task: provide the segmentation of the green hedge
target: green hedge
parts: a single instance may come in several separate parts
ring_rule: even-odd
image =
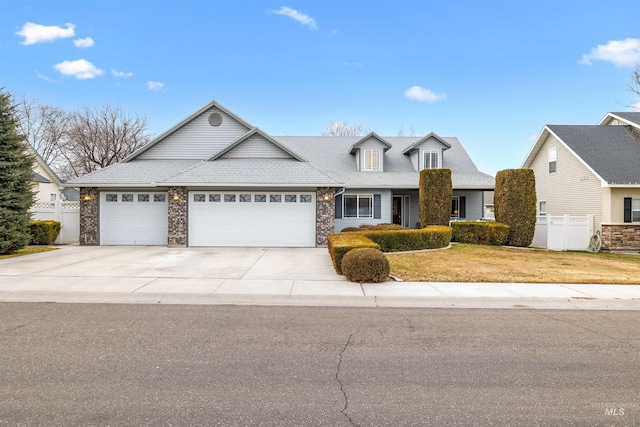
[[[60,222],[52,221],[32,220],[30,223],[30,230],[31,236],[30,245],[52,245],[60,233],[61,226]]]
[[[380,246],[369,239],[359,232],[357,233],[336,233],[328,235],[328,248],[333,264],[335,270],[338,274],[342,274],[342,259],[346,253],[355,248],[369,248],[380,249]]]
[[[509,226],[505,224],[494,222],[466,221],[456,221],[452,223],[453,233],[453,241],[465,243],[488,245],[505,245],[509,235]]]
[[[532,169],[508,169],[497,172],[494,196],[495,221],[506,224],[510,227],[507,245],[519,247],[528,247],[531,243],[535,234],[536,211],[536,202],[535,176]]]
[[[453,193],[452,189],[451,170],[444,168],[438,169],[424,169],[420,172],[419,185],[419,199],[420,221],[421,227],[423,228],[429,225],[439,225],[448,226],[450,221]]]
[[[382,252],[396,252],[417,250],[442,248],[449,245],[452,237],[452,229],[448,226],[430,226],[416,230],[412,229],[400,230],[367,230],[360,233],[379,245]]]

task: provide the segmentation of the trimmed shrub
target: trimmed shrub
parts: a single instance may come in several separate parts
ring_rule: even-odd
[[[358,227],[354,227],[350,226],[351,227],[346,227],[341,230],[341,232],[359,232],[364,230]]]
[[[453,235],[453,240],[462,243],[466,243],[488,245],[505,245],[509,235],[509,226],[505,224],[494,222],[464,221],[457,221],[452,223]]]
[[[390,270],[389,262],[385,255],[379,250],[371,248],[359,248],[348,251],[342,260],[342,270],[345,276],[349,281],[361,283],[366,282],[378,283],[384,281],[388,277]]]
[[[509,235],[506,245],[520,247],[528,247],[531,243],[535,234],[536,208],[535,176],[532,169],[508,169],[497,172],[494,195],[495,221],[509,225]]]
[[[379,245],[382,252],[394,252],[442,248],[448,246],[451,240],[452,230],[450,226],[429,226],[425,228],[416,230],[412,229],[398,230],[367,230],[361,234]]]
[[[61,226],[60,222],[52,221],[32,220],[30,223],[30,230],[31,236],[30,245],[52,245],[60,233]]]
[[[377,230],[375,231],[382,230],[406,230],[407,228],[401,225],[397,224],[377,224],[370,229],[373,230]]]
[[[429,225],[441,225],[448,226],[450,221],[452,201],[452,191],[451,170],[442,168],[440,169],[424,169],[420,172],[419,187],[419,198],[420,220],[421,227],[423,228]]]
[[[335,270],[338,274],[342,274],[342,260],[346,253],[353,249],[360,248],[367,248],[380,249],[380,246],[369,239],[360,233],[336,233],[328,235],[328,248],[333,264]]]

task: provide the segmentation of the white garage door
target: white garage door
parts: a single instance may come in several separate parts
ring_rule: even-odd
[[[217,192],[195,191],[189,193],[189,246],[294,247],[315,247],[316,202],[315,193],[297,192],[278,193],[274,192]]]
[[[101,245],[168,245],[168,198],[167,193],[153,192],[100,192],[100,217]]]

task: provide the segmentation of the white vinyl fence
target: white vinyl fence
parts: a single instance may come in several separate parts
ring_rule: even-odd
[[[32,214],[32,219],[43,220],[51,220],[61,222],[61,231],[55,243],[60,244],[79,243],[79,210],[80,202],[52,201],[54,202],[42,202],[34,204],[31,210]]]
[[[594,220],[593,215],[546,215],[537,217],[536,227],[533,241],[531,246],[544,248],[561,251],[568,250],[588,250],[590,239],[594,232]]]

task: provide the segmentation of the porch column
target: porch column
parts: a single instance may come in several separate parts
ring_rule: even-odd
[[[168,187],[168,246],[172,247],[186,247],[187,243],[187,204],[188,204],[186,187]]]
[[[80,191],[80,202],[79,225],[79,244],[83,246],[92,246],[99,245],[98,209],[98,189],[94,187],[85,188],[81,186]]]
[[[335,206],[334,201],[335,187],[317,187],[316,208],[316,247],[322,247],[327,245],[327,235],[334,232]]]

